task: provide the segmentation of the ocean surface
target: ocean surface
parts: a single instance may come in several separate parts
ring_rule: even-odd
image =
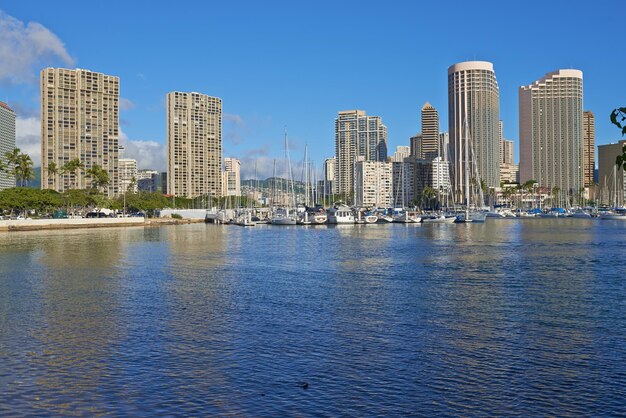
[[[485,224],[373,225],[326,227],[249,227],[202,225],[0,233],[0,415],[111,416],[189,415],[194,416],[546,416],[601,416],[626,414],[626,222],[560,219],[488,220]]]

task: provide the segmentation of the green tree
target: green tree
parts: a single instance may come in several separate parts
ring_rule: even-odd
[[[46,168],[47,173],[49,177],[52,177],[53,181],[53,188],[56,188],[56,185],[57,181],[56,176],[61,173],[61,171],[58,166],[56,162],[49,162]],[[46,187],[43,184],[42,187]]]
[[[76,180],[79,170],[84,170],[84,164],[77,157],[67,162],[63,165],[61,169],[63,173],[69,174],[72,178],[71,177],[72,182],[70,187],[75,188],[77,183]]]
[[[92,179],[91,186],[98,191],[103,190],[110,184],[110,179],[107,171],[97,164],[95,164],[89,169],[85,171],[86,175]]]
[[[613,110],[610,116],[611,122],[619,128],[621,129],[622,137],[626,132],[626,107],[622,107]],[[616,157],[616,165],[620,168],[626,170],[626,144],[622,148],[622,154]]]
[[[33,210],[40,214],[47,213],[61,206],[63,202],[60,194],[53,190],[44,190],[20,187],[16,187],[0,191],[0,209],[19,213]]]
[[[88,194],[85,190],[75,189],[67,189],[63,194],[63,202],[64,206],[68,208],[68,212],[73,213],[79,210],[88,206]]]
[[[33,162],[30,156],[26,154],[20,153],[18,157],[16,169],[16,178],[19,182],[22,187],[28,184],[28,182],[34,178]]]
[[[422,190],[422,194],[423,198],[427,200],[429,209],[430,208],[432,208],[432,204],[431,203],[432,199],[436,197],[437,193],[435,189],[427,186]]]
[[[133,176],[127,187],[126,193],[135,193],[136,185],[137,187],[137,181],[136,177]]]
[[[13,178],[17,178],[19,168],[18,167],[21,152],[19,148],[14,148],[14,149],[5,153],[6,166],[4,171],[8,174],[12,176]]]

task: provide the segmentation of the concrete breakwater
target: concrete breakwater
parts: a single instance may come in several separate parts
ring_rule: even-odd
[[[185,224],[194,222],[194,220],[183,220],[167,218],[153,219],[146,219],[139,217],[130,217],[128,218],[84,218],[62,219],[42,219],[4,220],[0,221],[0,232],[15,231],[27,231],[53,229],[97,228],[108,227],[141,226],[153,226],[177,224]],[[199,220],[195,222],[203,222]]]
[[[133,226],[144,225],[144,218],[74,218],[70,219],[40,219],[8,220],[0,221],[0,231],[22,231],[50,229],[94,228],[99,227]]]

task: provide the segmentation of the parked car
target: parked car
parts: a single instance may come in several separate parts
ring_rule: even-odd
[[[141,212],[135,212],[137,213],[132,213],[131,212],[130,217],[141,217],[145,218],[146,217],[145,213]]]
[[[53,213],[53,219],[67,219],[68,217],[67,212],[62,210],[58,210]]]
[[[102,212],[88,212],[85,217],[88,218],[104,218],[111,217],[106,214]]]

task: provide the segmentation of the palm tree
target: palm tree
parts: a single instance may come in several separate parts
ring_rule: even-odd
[[[19,179],[21,186],[27,185],[29,180],[31,180],[34,176],[33,166],[33,162],[31,158],[28,154],[24,154],[20,153],[17,160],[16,171],[16,178]]]
[[[437,194],[435,190],[431,187],[425,187],[422,192],[422,196],[426,199],[428,200],[428,204],[431,209],[432,209],[431,201],[436,195]]]
[[[18,174],[18,163],[20,156],[21,152],[19,148],[14,148],[14,149],[5,153],[6,165],[5,172],[10,175],[14,178],[16,178]]]
[[[556,195],[557,197],[560,191],[560,188],[556,187],[553,187],[551,192],[552,198],[552,203],[555,207],[556,206],[560,206],[558,200],[557,202]],[[555,201],[557,204],[555,205]]]
[[[61,170],[65,173],[70,174],[73,178],[72,186],[76,187],[76,178],[79,170],[84,170],[84,164],[77,158],[69,161],[62,166]]]
[[[86,171],[86,175],[92,179],[92,184],[91,182],[92,187],[100,191],[101,188],[105,188],[109,185],[110,181],[109,176],[107,171],[97,164],[94,164],[91,168]]]
[[[56,188],[56,174],[60,174],[60,170],[55,162],[49,162],[47,168],[46,168],[48,176],[52,177],[53,179],[53,187]]]

